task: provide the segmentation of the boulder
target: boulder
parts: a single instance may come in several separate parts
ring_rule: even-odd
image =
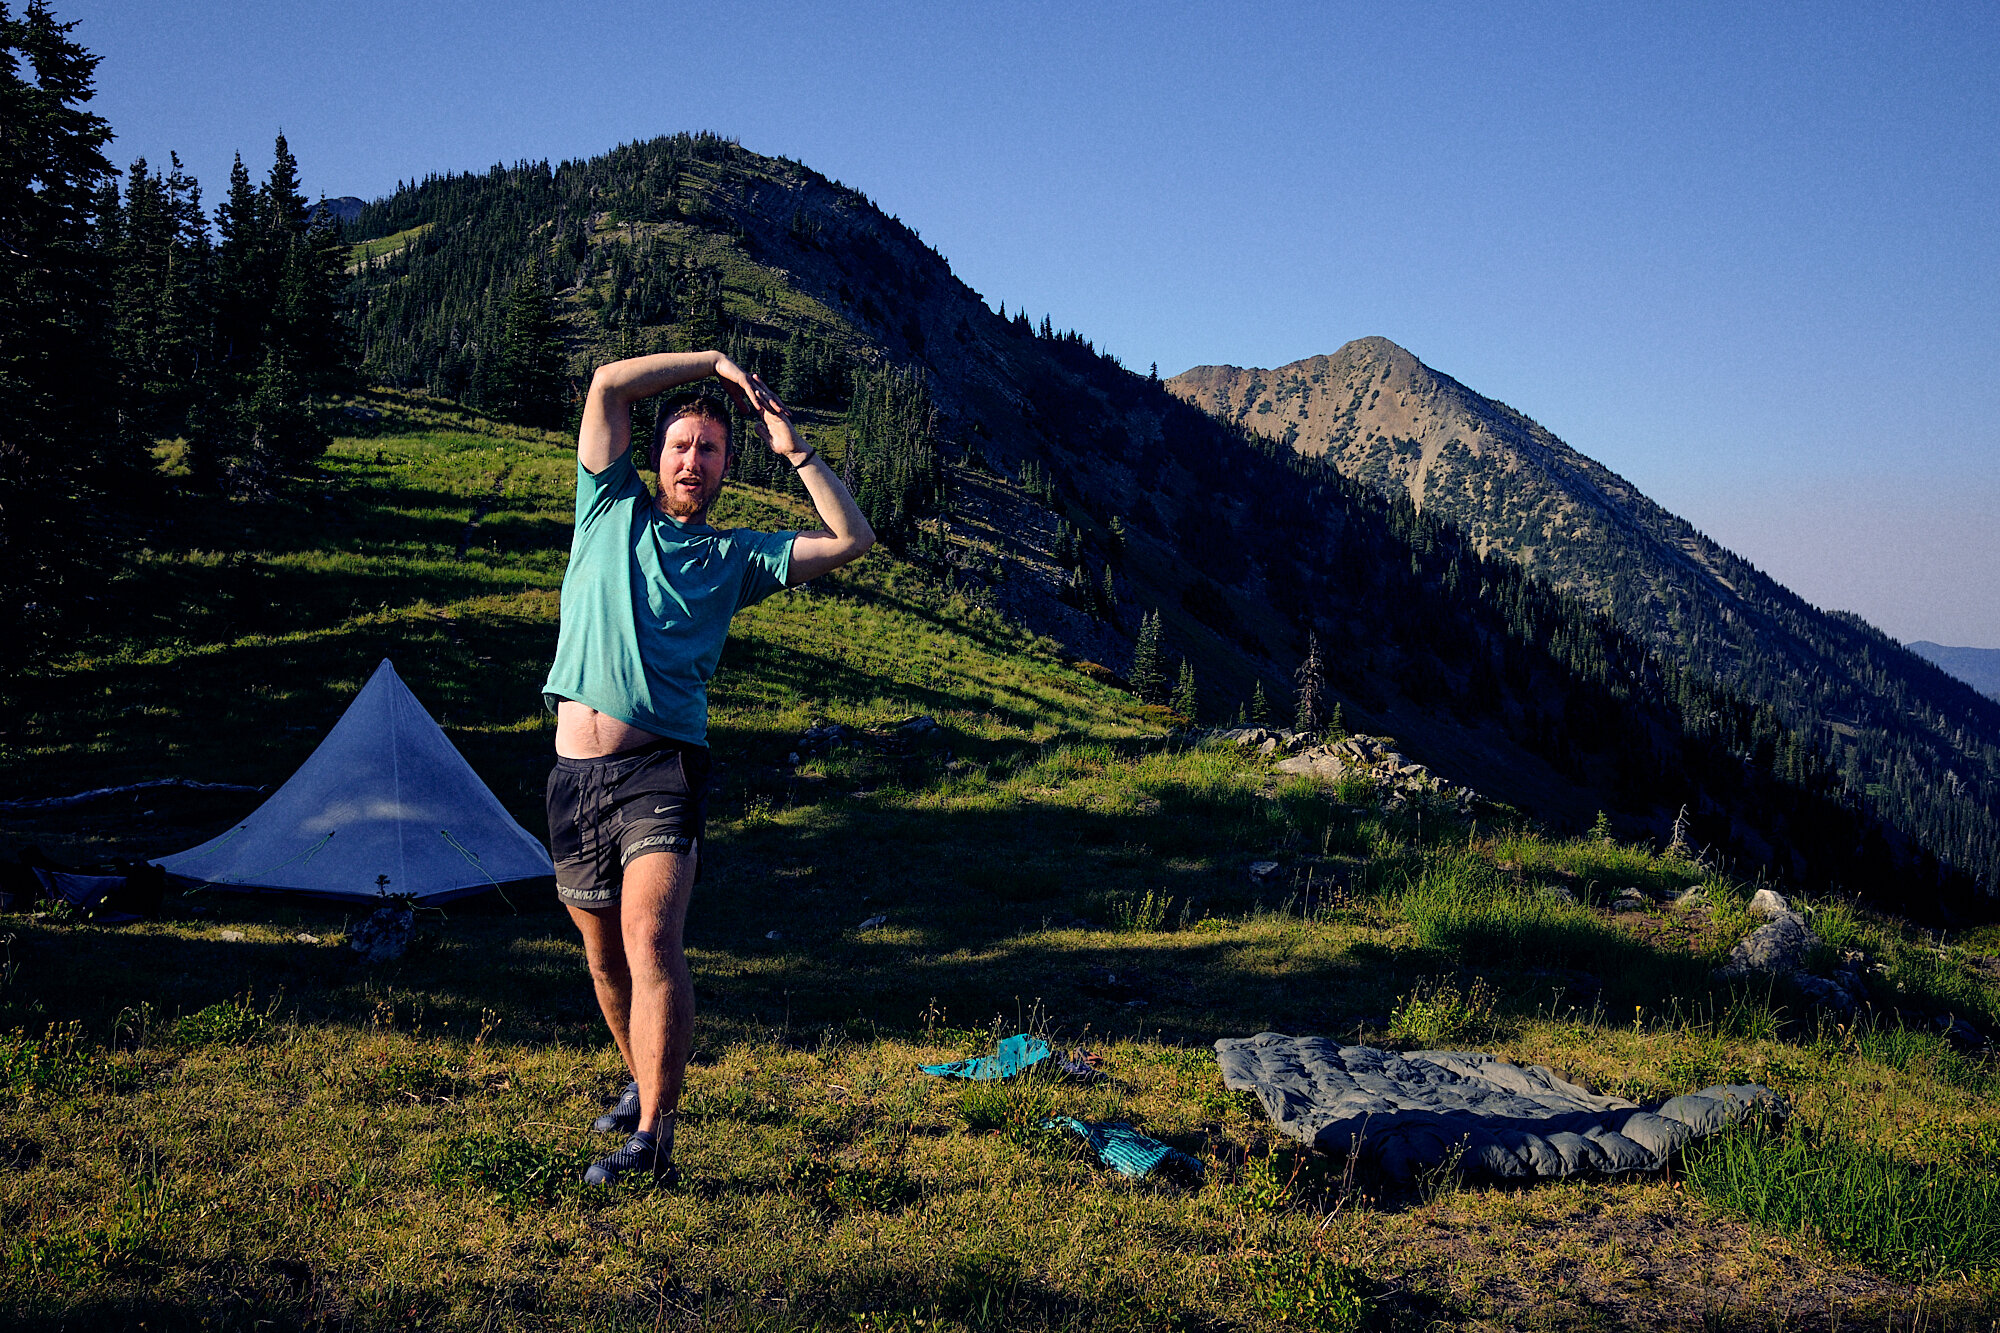
[[[1620,913],[1645,909],[1651,905],[1651,900],[1640,890],[1628,887],[1617,894],[1610,905],[1612,911]]]
[[[1788,901],[1785,897],[1770,889],[1758,889],[1747,905],[1750,915],[1769,918],[1792,912]]]
[[[349,944],[363,964],[375,964],[394,960],[403,956],[411,940],[414,924],[414,914],[409,908],[391,905],[380,908],[362,921],[349,934]]]
[[[1950,1014],[1943,1014],[1935,1020],[1939,1031],[1956,1047],[1966,1050],[1982,1049],[1989,1045],[1989,1040],[1981,1031],[1963,1019]]]
[[[1856,996],[1836,979],[1823,978],[1810,974],[1801,972],[1793,975],[1792,981],[1807,997],[1821,1004],[1844,1013],[1852,1012],[1859,1005],[1861,997]]]
[[[854,729],[843,724],[828,723],[809,728],[797,739],[794,752],[802,756],[815,756],[835,749],[854,745],[858,739],[858,734]]]
[[[1248,871],[1250,878],[1260,884],[1274,882],[1281,869],[1280,863],[1275,861],[1258,861],[1250,864]]]
[[[1287,774],[1306,775],[1337,780],[1349,767],[1338,754],[1316,747],[1284,759],[1274,765],[1274,771]]]
[[[1720,979],[1735,979],[1755,973],[1791,974],[1800,970],[1812,945],[1817,942],[1806,926],[1804,918],[1795,912],[1784,911],[1753,931],[1735,946],[1723,966],[1714,974]]]

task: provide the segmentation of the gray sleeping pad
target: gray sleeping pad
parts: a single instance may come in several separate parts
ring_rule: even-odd
[[[1255,1093],[1279,1131],[1303,1143],[1342,1155],[1358,1150],[1364,1162],[1400,1182],[1447,1161],[1463,1146],[1460,1167],[1469,1178],[1490,1180],[1565,1176],[1580,1172],[1617,1173],[1660,1169],[1677,1149],[1761,1109],[1784,1114],[1783,1100],[1762,1085],[1719,1086],[1649,1107],[1624,1099],[1594,1095],[1540,1066],[1523,1068],[1482,1053],[1434,1051],[1402,1053],[1267,1032],[1254,1037],[1222,1039],[1215,1043],[1226,1088]]]

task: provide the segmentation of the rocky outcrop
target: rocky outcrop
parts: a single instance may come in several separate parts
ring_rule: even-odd
[[[1805,917],[1791,907],[1785,896],[1767,888],[1756,891],[1747,907],[1750,913],[1766,921],[1739,941],[1715,976],[1720,980],[1737,980],[1760,974],[1786,979],[1811,1000],[1847,1014],[1867,1001],[1869,993],[1864,977],[1866,956],[1857,950],[1843,953],[1840,966],[1824,977],[1806,970],[1811,950],[1822,942],[1811,932]]]
[[[1352,773],[1366,777],[1375,784],[1383,808],[1393,810],[1415,801],[1447,804],[1468,813],[1479,798],[1471,789],[1454,785],[1394,749],[1392,740],[1385,737],[1351,736],[1331,744],[1308,745],[1296,732],[1265,733],[1256,744],[1261,752],[1270,754],[1284,748],[1291,756],[1273,765],[1276,772],[1313,776],[1335,782]],[[1250,728],[1218,733],[1240,745],[1250,744],[1260,729]]]

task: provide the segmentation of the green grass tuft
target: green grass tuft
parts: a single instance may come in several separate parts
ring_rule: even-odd
[[[1812,1234],[1886,1272],[1914,1280],[2000,1268],[2000,1172],[1990,1160],[1979,1164],[1911,1162],[1840,1132],[1795,1119],[1779,1127],[1757,1121],[1740,1125],[1697,1144],[1684,1153],[1685,1181],[1718,1202],[1766,1225]]]

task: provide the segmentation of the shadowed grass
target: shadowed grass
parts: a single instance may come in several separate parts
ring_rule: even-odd
[[[1886,1327],[1919,1299],[1933,1328],[1972,1325],[1994,1282],[1987,1258],[1874,1273],[1822,1242],[1854,1203],[1768,1214],[1769,1232],[1749,1232],[1753,1195],[1712,1207],[1674,1180],[1585,1181],[1376,1201],[1340,1184],[1336,1164],[1280,1148],[1255,1104],[1220,1087],[1210,1043],[1267,1029],[1414,1046],[1469,1043],[1626,1096],[1659,1098],[1721,1082],[1766,1081],[1869,1162],[1975,1183],[2000,1150],[1994,1071],[1916,1024],[1841,1022],[1776,986],[1717,985],[1708,968],[1745,925],[1745,891],[1684,862],[1597,840],[1557,842],[1382,811],[1366,789],[1277,776],[1253,754],[1167,739],[1127,696],[1070,670],[1054,649],[879,552],[812,591],[764,602],[741,618],[713,692],[717,771],[706,862],[687,928],[700,1012],[678,1140],[682,1189],[585,1191],[578,1173],[608,1143],[585,1129],[626,1078],[600,1024],[573,929],[545,894],[453,904],[397,963],[364,969],[341,946],[351,921],[320,907],[211,895],[170,899],[166,918],[116,930],[51,918],[7,920],[0,998],[0,1318],[15,1328],[1260,1329],[1355,1326],[1591,1327],[1759,1321],[1779,1288],[1798,1327]],[[537,691],[553,638],[573,457],[567,442],[481,422],[408,395],[382,395],[376,433],[339,442],[310,504],[215,507],[159,543],[129,577],[145,613],[34,680],[9,680],[0,783],[11,797],[162,776],[272,783],[291,772],[386,653],[516,817],[535,830],[550,738]],[[236,819],[258,799],[172,790],[8,822],[10,837],[83,860],[175,850]],[[1809,904],[1830,948],[1864,949],[1884,1005],[1917,996],[1991,1014],[1982,957],[1839,904]],[[1109,1079],[954,1086],[915,1074],[1025,1028],[1101,1056]],[[1202,1187],[1114,1179],[1044,1117],[1126,1121],[1209,1164]],[[787,527],[803,516],[794,497],[734,486],[723,521]],[[790,762],[801,731],[820,720],[857,728],[856,745]],[[894,725],[915,712],[937,718],[940,736],[900,739]],[[1604,910],[1622,887],[1648,895],[1642,911]],[[1664,905],[1700,885],[1708,906]]]

